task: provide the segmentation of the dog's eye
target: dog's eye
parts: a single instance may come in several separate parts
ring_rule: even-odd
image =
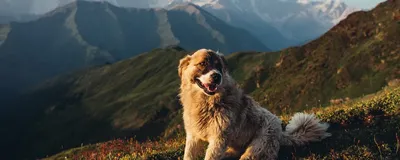
[[[204,66],[207,64],[205,62],[202,62],[197,65]]]

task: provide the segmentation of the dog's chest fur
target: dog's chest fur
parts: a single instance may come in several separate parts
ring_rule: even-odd
[[[182,83],[180,95],[180,100],[183,106],[183,117],[186,133],[204,141],[211,141],[218,138],[224,137],[230,147],[241,148],[247,145],[251,139],[259,129],[261,120],[263,116],[256,114],[257,107],[249,97],[243,95],[242,91],[236,87],[229,77],[224,79],[225,85],[222,92],[212,96],[207,96],[199,90],[195,88],[191,88],[195,85],[187,85],[190,83]]]
[[[195,135],[203,140],[207,141],[209,138],[213,138],[212,136],[219,134],[217,133],[222,133],[227,130],[231,125],[232,120],[230,113],[225,106],[217,104],[197,103],[193,104],[193,103],[189,106],[184,106],[188,109],[184,109],[184,119],[186,130]]]
[[[196,137],[204,141],[208,141],[222,135],[227,138],[229,145],[237,145],[241,146],[247,143],[249,139],[253,136],[255,130],[253,129],[247,130],[242,127],[245,126],[249,127],[254,125],[256,120],[253,119],[256,117],[249,113],[250,108],[244,107],[246,104],[245,99],[241,100],[240,96],[224,96],[221,101],[219,100],[215,101],[208,99],[204,99],[193,93],[191,96],[182,99],[184,110],[183,116],[186,131]]]

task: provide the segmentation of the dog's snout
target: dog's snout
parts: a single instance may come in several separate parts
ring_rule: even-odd
[[[213,73],[211,76],[212,79],[214,83],[220,83],[222,78],[222,76],[218,73]]]

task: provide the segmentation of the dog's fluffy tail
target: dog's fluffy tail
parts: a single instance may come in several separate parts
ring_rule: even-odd
[[[320,120],[315,117],[316,116],[312,114],[300,113],[296,113],[289,122],[289,123],[286,127],[286,129],[283,133],[282,139],[281,141],[282,145],[303,145],[309,142],[321,141],[321,140],[331,136],[331,134],[326,132],[329,127],[329,124],[325,123],[320,123]]]

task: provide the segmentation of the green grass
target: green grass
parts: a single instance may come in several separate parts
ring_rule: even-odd
[[[386,159],[392,159],[400,155],[400,138],[400,86],[394,87],[386,87],[380,92],[356,99],[341,105],[322,108],[316,107],[305,112],[313,113],[323,121],[327,122],[331,125],[329,131],[333,136],[321,142],[312,143],[304,147],[282,147],[280,154],[280,159],[304,158],[307,159]],[[125,140],[119,139],[103,143],[100,143],[69,150],[47,158],[48,159],[85,159],[104,157],[126,159],[175,159],[182,158],[184,145],[184,132],[173,139],[167,140],[161,139],[157,141],[153,140],[140,143],[132,139]],[[281,117],[286,124],[292,115],[281,115]]]

